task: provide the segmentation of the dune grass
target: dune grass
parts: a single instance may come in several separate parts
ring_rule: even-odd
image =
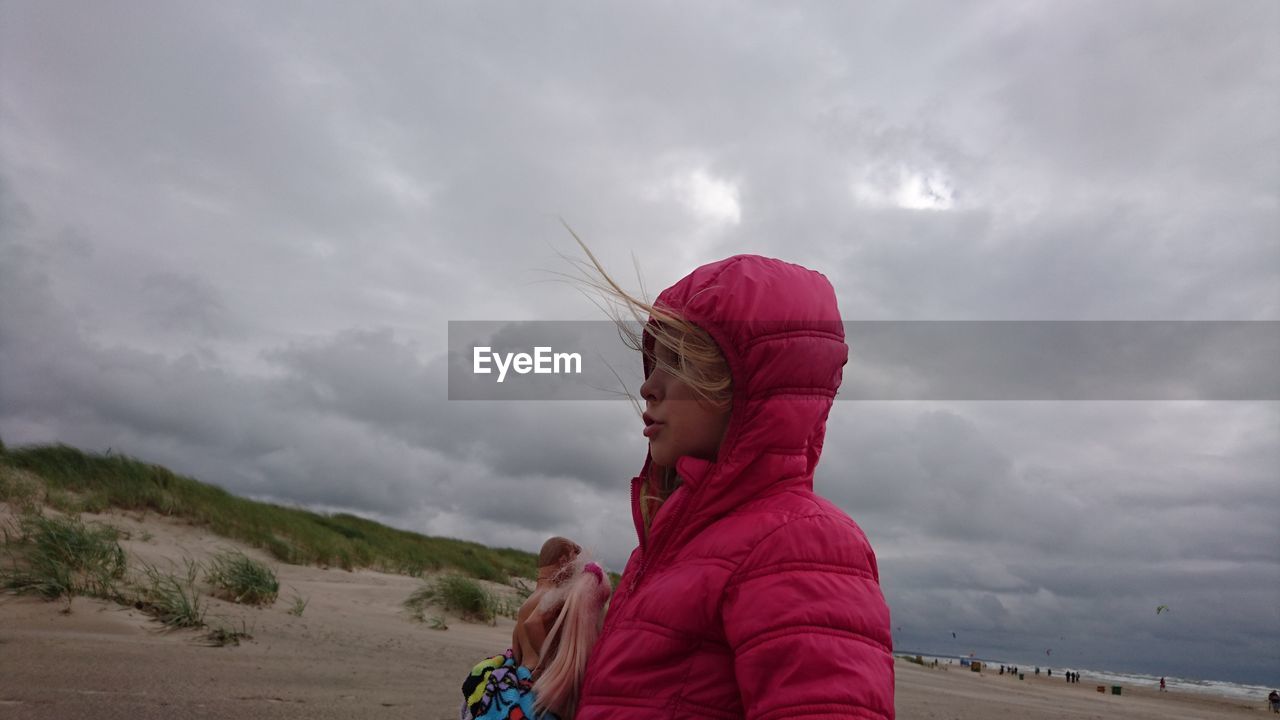
[[[237,497],[224,490],[124,455],[91,453],[61,444],[6,448],[0,455],[0,501],[9,501],[32,492],[30,478],[36,478],[43,487],[43,502],[70,514],[116,508],[135,511],[152,511],[207,527],[214,533],[264,549],[283,563],[337,566],[350,570],[361,567],[416,576],[442,569],[469,577],[506,583],[510,577],[535,577],[536,556],[516,549],[491,549],[480,544],[422,535],[385,526],[350,514],[327,515]]]
[[[524,598],[528,596],[528,586],[512,584],[516,596],[496,594],[484,588],[481,584],[470,578],[454,574],[446,574],[425,583],[402,603],[413,618],[422,622],[428,622],[427,609],[433,606],[455,613],[467,621],[495,624],[498,616],[510,617],[514,619]],[[443,618],[434,615],[430,620],[434,629],[446,629]]]
[[[212,557],[204,579],[225,599],[235,602],[262,606],[274,603],[279,593],[279,583],[274,571],[261,562],[255,560],[236,550],[226,550]]]
[[[427,583],[411,594],[404,604],[412,616],[421,621],[425,621],[426,609],[430,606],[438,606],[447,611],[459,614],[464,620],[493,623],[497,616],[495,599],[487,590],[470,578],[452,574],[441,576]]]
[[[185,577],[164,572],[144,563],[140,577],[129,578],[127,556],[119,544],[120,533],[116,528],[98,524],[87,524],[75,517],[55,517],[31,513],[21,516],[15,528],[5,528],[3,549],[8,565],[0,568],[0,586],[16,593],[36,595],[48,600],[66,599],[69,604],[77,596],[106,599],[142,610],[168,627],[203,627],[204,607],[194,583],[200,566],[189,560]]]
[[[0,585],[19,594],[35,594],[49,600],[85,596],[114,599],[120,597],[119,582],[124,578],[127,567],[125,554],[119,543],[119,531],[108,526],[86,524],[75,518],[58,518],[29,513],[20,518],[16,527],[4,529],[4,551],[7,556],[7,567],[0,568]]]
[[[288,612],[294,616],[301,617],[305,611],[307,606],[309,603],[309,598],[305,598],[296,592],[295,588],[293,598]]]
[[[38,477],[33,474],[10,467],[3,463],[3,453],[0,453],[0,500],[8,503],[20,515],[36,514],[42,506],[45,495],[43,484]]]
[[[253,637],[244,621],[242,621],[238,630],[232,625],[222,622],[218,622],[202,636],[205,640],[207,645],[215,647],[238,646],[242,639],[252,639]]]
[[[196,585],[201,568],[198,562],[187,558],[182,575],[162,571],[154,565],[143,563],[141,578],[133,584],[132,604],[169,628],[198,628],[206,626],[204,619],[207,607]]]

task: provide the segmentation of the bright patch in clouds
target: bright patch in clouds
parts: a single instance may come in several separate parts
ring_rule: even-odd
[[[430,189],[411,175],[390,164],[386,164],[376,169],[374,176],[375,181],[386,190],[398,201],[402,204],[410,206],[426,206],[431,196]]]
[[[940,171],[921,172],[901,168],[889,178],[867,176],[853,184],[853,194],[860,203],[873,206],[890,206],[915,210],[948,210],[954,206],[954,190],[950,181]]]
[[[940,174],[925,175],[910,175],[899,185],[894,199],[900,207],[911,209],[934,209],[943,210],[950,209],[953,204],[953,191],[949,183]]]
[[[739,224],[741,220],[741,212],[738,187],[731,182],[717,178],[702,170],[696,170],[677,177],[673,180],[673,185],[682,203],[699,217],[717,223]]]

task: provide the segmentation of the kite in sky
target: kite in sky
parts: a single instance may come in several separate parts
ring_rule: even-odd
[[[1156,610],[1156,614],[1159,615],[1163,612],[1169,612],[1169,605],[1161,605],[1157,606]]]

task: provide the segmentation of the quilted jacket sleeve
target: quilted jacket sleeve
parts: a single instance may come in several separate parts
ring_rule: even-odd
[[[817,514],[790,520],[762,539],[727,583],[722,609],[725,634],[734,655],[734,668],[747,720],[776,720],[780,718],[865,718],[881,720],[894,718],[894,676],[889,613],[880,588],[875,557],[861,530],[847,517]]]

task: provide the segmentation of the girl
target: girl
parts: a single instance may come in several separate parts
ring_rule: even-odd
[[[577,720],[673,718],[894,718],[894,679],[889,612],[880,589],[875,555],[861,530],[843,511],[813,492],[813,475],[822,450],[826,424],[848,351],[833,289],[823,275],[799,266],[755,255],[739,255],[698,268],[647,304],[624,292],[583,245],[602,282],[593,282],[645,324],[640,336],[631,338],[644,359],[644,434],[650,445],[639,475],[632,480],[632,510],[638,539],[588,663]]]
[[[460,711],[461,720],[571,720],[574,716],[588,652],[598,635],[602,610],[611,593],[610,583],[600,565],[580,557],[581,547],[564,538],[554,537],[545,543],[540,554],[537,587],[518,613],[511,649],[477,664],[462,685],[463,701]]]

